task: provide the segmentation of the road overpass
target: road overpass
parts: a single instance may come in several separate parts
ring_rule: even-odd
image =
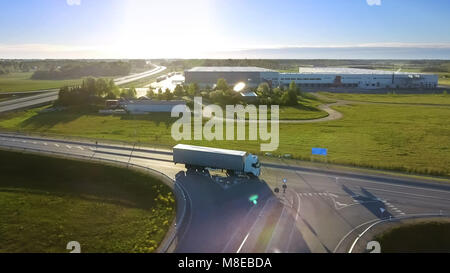
[[[450,211],[450,180],[444,179],[381,173],[355,169],[331,169],[326,166],[307,166],[290,164],[284,161],[262,161],[262,174],[260,179],[229,178],[214,174],[185,172],[184,166],[173,165],[171,151],[123,144],[96,143],[92,141],[78,141],[9,134],[0,134],[0,148],[22,151],[25,150],[58,155],[66,157],[82,157],[87,160],[95,159],[120,162],[155,169],[170,177],[186,194],[182,201],[184,209],[182,219],[177,219],[175,242],[168,250],[178,252],[222,252],[226,253],[269,252],[329,252],[347,252],[352,248],[357,251],[365,248],[357,240],[360,234],[373,224],[380,221],[401,219],[410,217],[447,216]],[[280,188],[284,177],[287,181],[288,188],[285,193],[274,193],[274,188]],[[257,203],[250,202],[250,198],[257,195]]]

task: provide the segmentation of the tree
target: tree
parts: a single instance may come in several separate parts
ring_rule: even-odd
[[[120,97],[128,99],[135,99],[137,95],[136,89],[134,87],[132,88],[125,89],[121,92]]]
[[[152,98],[156,95],[155,94],[153,90],[154,89],[150,87],[148,91],[147,90],[147,94],[146,94],[148,98]]]
[[[228,85],[225,79],[221,78],[220,77],[217,81],[216,88],[216,90],[222,90],[224,91],[229,89]]]
[[[110,91],[109,88],[109,84],[106,80],[101,78],[102,79],[98,79],[95,81],[96,89],[95,87],[96,95],[99,97],[105,97],[108,93]]]
[[[271,96],[271,92],[270,87],[268,84],[268,83],[263,82],[265,83],[262,83],[258,86],[257,91],[262,97],[269,97]]]
[[[159,88],[157,94],[157,98],[158,100],[162,100],[163,98],[163,92],[161,88]]]
[[[164,99],[167,100],[171,100],[173,99],[173,95],[170,90],[169,88],[166,88],[164,95]]]
[[[198,94],[199,91],[199,87],[197,83],[191,83],[188,88],[188,95],[192,97]]]
[[[297,93],[295,90],[289,89],[288,90],[284,92],[281,98],[281,104],[291,106],[298,105],[298,100]]]
[[[288,90],[292,91],[296,93],[298,92],[298,89],[296,83],[293,81],[292,80],[289,86]]]
[[[174,90],[173,94],[177,97],[182,97],[184,95],[184,91],[183,87],[179,84],[177,84]]]
[[[224,104],[225,100],[224,97],[224,92],[221,90],[217,90],[215,91],[211,91],[209,95],[210,100],[214,103],[223,104]]]

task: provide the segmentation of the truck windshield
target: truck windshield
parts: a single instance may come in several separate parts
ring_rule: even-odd
[[[253,163],[252,166],[255,168],[260,168],[261,165],[259,161],[257,163]]]

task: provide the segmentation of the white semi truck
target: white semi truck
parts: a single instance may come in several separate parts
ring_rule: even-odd
[[[228,174],[239,175],[249,175],[258,177],[260,174],[260,163],[258,157],[247,152],[198,146],[179,144],[173,148],[173,160],[175,164],[185,164],[187,169],[213,169],[226,170]]]

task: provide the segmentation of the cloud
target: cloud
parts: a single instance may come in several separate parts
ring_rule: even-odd
[[[367,4],[371,6],[381,6],[381,0],[366,0]]]
[[[77,6],[81,5],[81,0],[66,0],[66,3],[70,6],[72,6],[77,5]]]

